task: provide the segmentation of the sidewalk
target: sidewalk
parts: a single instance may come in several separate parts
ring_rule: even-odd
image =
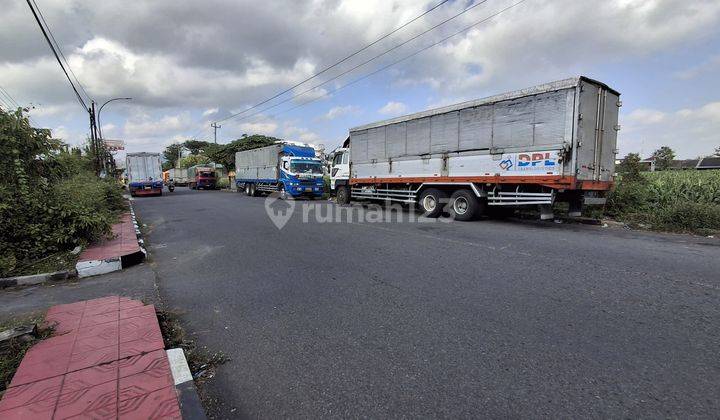
[[[135,262],[141,261],[144,257],[144,253],[138,241],[138,232],[132,213],[128,212],[121,215],[119,222],[113,225],[111,239],[104,239],[86,248],[80,255],[76,267],[79,277],[85,277],[119,270]]]
[[[115,419],[181,418],[178,400],[154,306],[123,297],[112,296],[54,306],[48,310],[46,321],[56,326],[54,336],[35,345],[26,354],[0,404],[0,418],[26,419],[104,418]]]

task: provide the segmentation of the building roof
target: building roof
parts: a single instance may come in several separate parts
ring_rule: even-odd
[[[699,162],[699,160],[697,159],[687,159],[685,160],[673,160],[670,166],[673,169],[688,169],[695,168]]]
[[[720,157],[707,157],[700,159],[696,167],[698,169],[720,169]]]

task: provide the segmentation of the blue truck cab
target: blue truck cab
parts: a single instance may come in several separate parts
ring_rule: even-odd
[[[252,197],[262,193],[279,192],[281,198],[319,198],[324,194],[323,167],[321,159],[315,157],[315,151],[312,147],[283,143],[278,143],[270,146],[238,152],[236,154],[236,187]]]

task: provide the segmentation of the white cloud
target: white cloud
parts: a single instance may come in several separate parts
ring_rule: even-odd
[[[665,113],[657,110],[649,109],[645,109],[641,108],[633,111],[626,117],[625,116],[625,121],[635,122],[639,124],[656,124],[662,122],[666,117]]]
[[[202,113],[202,116],[205,117],[215,114],[217,114],[219,110],[216,106],[215,108],[210,108],[206,110]]]
[[[683,80],[687,80],[692,79],[701,75],[709,73],[716,71],[720,68],[720,55],[715,55],[710,57],[706,60],[699,64],[685,69],[681,71],[674,73],[676,77]]]
[[[244,134],[253,135],[253,134],[274,135],[279,125],[276,122],[267,120],[269,121],[257,122],[253,122],[243,123],[238,126]]]
[[[390,101],[378,110],[379,113],[390,116],[395,116],[403,114],[407,111],[407,107],[404,103],[400,102]]]
[[[720,101],[707,103],[697,108],[687,108],[669,112],[646,109],[633,111],[626,117],[621,117],[623,127],[619,134],[620,156],[632,152],[640,152],[644,156],[649,155],[653,150],[666,145],[674,149],[680,158],[692,158],[711,154],[714,149],[720,145]]]
[[[359,107],[351,105],[347,105],[345,106],[337,106],[330,109],[324,114],[320,116],[320,119],[329,120],[333,120],[342,116],[361,112],[361,109]]]

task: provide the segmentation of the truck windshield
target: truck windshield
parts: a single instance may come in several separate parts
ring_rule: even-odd
[[[201,177],[213,177],[215,176],[214,172],[200,172],[199,175]]]
[[[291,172],[295,173],[323,174],[322,166],[320,162],[312,161],[304,161],[292,160],[291,163]]]

